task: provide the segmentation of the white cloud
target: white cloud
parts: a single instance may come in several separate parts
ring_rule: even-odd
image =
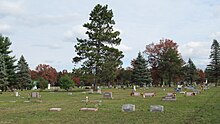
[[[51,45],[47,44],[36,44],[31,46],[35,47],[39,47],[43,48],[54,49],[52,50],[57,49],[61,49],[62,47],[60,45],[56,44],[49,44]]]
[[[209,36],[213,39],[220,39],[220,32],[216,32],[210,35],[212,36]]]
[[[210,47],[208,43],[204,42],[199,42],[191,41],[193,42],[189,42],[181,46],[180,45],[180,49],[182,56],[186,58],[186,57],[189,58],[207,58],[207,57],[209,53],[210,48],[208,47]]]
[[[64,41],[71,42],[76,42],[76,38],[86,38],[86,33],[85,35],[86,30],[83,26],[79,25],[76,25],[78,26],[74,26],[72,29],[65,31],[67,32],[63,32],[65,33],[63,34],[65,38]]]
[[[7,33],[7,34],[11,32],[11,26],[7,24],[0,23],[0,34],[2,34]]]
[[[23,12],[24,10],[23,6],[22,8],[22,3],[20,2],[12,2],[7,0],[6,2],[6,0],[2,0],[1,2],[0,0],[0,17],[1,15],[4,16],[13,15],[17,15]]]

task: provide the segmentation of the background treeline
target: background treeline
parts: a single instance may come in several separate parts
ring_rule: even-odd
[[[142,86],[146,85],[153,86],[163,86],[165,85],[170,86],[175,85],[178,83],[189,85],[194,84],[193,82],[200,84],[208,80],[209,83],[215,83],[215,87],[219,84],[220,68],[220,49],[218,41],[214,39],[211,46],[210,63],[204,71],[196,67],[191,58],[190,58],[185,62],[182,58],[181,54],[178,50],[178,44],[174,41],[170,39],[162,39],[157,43],[147,44],[145,49],[138,53],[136,58],[131,61],[131,67],[123,68],[121,59],[124,57],[123,52],[116,48],[121,42],[119,31],[114,31],[115,22],[113,19],[113,11],[108,9],[108,5],[103,5],[97,4],[90,14],[89,21],[82,26],[88,30],[84,33],[88,36],[86,39],[77,38],[77,43],[74,47],[77,55],[73,59],[73,63],[77,64],[80,63],[81,67],[73,69],[71,73],[64,70],[61,72],[57,72],[55,68],[45,64],[39,64],[34,70],[30,70],[26,61],[23,55],[17,61],[15,57],[11,55],[12,51],[10,48],[11,43],[8,37],[0,36],[0,87],[1,91],[20,89],[31,89],[35,84],[39,88],[43,89],[47,88],[48,83],[52,86],[58,86],[67,90],[71,87],[76,86],[80,86],[91,85],[95,86],[100,85],[112,86],[117,85],[125,85],[129,86],[136,85]],[[16,60],[17,64],[15,64]]]

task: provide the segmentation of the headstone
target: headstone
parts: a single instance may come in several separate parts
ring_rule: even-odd
[[[15,96],[18,97],[19,95],[19,93],[17,92],[15,92]]]
[[[167,96],[171,96],[171,97],[176,95],[173,93],[167,93]]]
[[[193,92],[186,92],[186,94],[184,95],[189,96],[195,96],[197,94]]]
[[[51,84],[48,84],[48,89],[52,89],[50,88],[51,86]]]
[[[94,93],[93,92],[93,89],[91,89],[87,92],[90,94]]]
[[[160,105],[151,105],[150,108],[150,112],[163,112],[164,110],[164,106]]]
[[[110,99],[114,98],[112,96],[112,92],[104,92],[103,94],[103,98],[112,98]]]
[[[101,89],[98,85],[97,89],[97,93],[101,94],[102,92],[101,93]]]
[[[68,92],[68,95],[73,95],[73,93],[72,92]]]
[[[152,97],[156,95],[155,93],[144,93],[143,95],[144,99],[146,97]]]
[[[135,92],[136,90],[136,86],[134,84],[133,89]]]
[[[130,112],[135,111],[135,105],[131,104],[124,104],[122,107],[122,111],[125,112]]]
[[[140,96],[140,92],[135,92],[134,91],[133,96]]]
[[[174,96],[164,96],[166,97],[162,97],[162,101],[176,101],[176,97]]]
[[[50,108],[49,111],[61,111],[63,109],[61,108]]]
[[[41,96],[39,92],[32,92],[31,95],[32,98],[40,98]]]
[[[98,111],[98,108],[82,108],[79,110],[84,111]]]

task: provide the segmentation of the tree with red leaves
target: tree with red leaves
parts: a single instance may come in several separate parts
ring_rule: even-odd
[[[36,71],[39,76],[44,78],[46,80],[52,85],[54,86],[57,82],[57,76],[58,74],[55,68],[54,68],[49,65],[44,64],[40,64],[36,67]]]
[[[173,40],[167,39],[163,39],[157,44],[153,44],[153,43],[146,46],[146,50],[144,51],[147,55],[149,64],[150,64],[153,71],[152,72],[153,83],[155,83],[159,81],[156,79],[160,79],[161,85],[163,85],[164,81],[167,81],[170,87],[173,80],[173,76],[174,78],[176,74],[178,74],[181,69],[181,68],[184,63],[184,62],[179,52],[178,51],[178,45]]]

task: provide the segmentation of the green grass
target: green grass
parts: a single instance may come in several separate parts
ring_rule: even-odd
[[[68,123],[83,124],[133,124],[148,124],[146,123],[155,124],[220,124],[220,88],[212,88],[199,94],[200,95],[190,97],[186,97],[182,94],[177,94],[177,101],[161,101],[161,97],[165,96],[167,92],[172,92],[174,88],[168,88],[164,92],[162,88],[151,88],[148,90],[144,90],[138,89],[137,92],[155,92],[158,94],[154,97],[146,98],[138,97],[134,97],[130,96],[131,89],[104,89],[101,91],[109,91],[113,92],[114,99],[105,99],[99,94],[87,94],[80,92],[73,92],[73,95],[67,95],[67,92],[56,92],[52,93],[48,92],[40,92],[42,96],[41,103],[32,98],[30,103],[23,103],[28,99],[28,95],[26,95],[32,91],[22,91],[20,97],[15,97],[13,92],[7,92],[0,95],[0,124],[12,124],[16,123],[21,124],[40,124],[46,124],[50,123],[55,124],[63,123],[68,124]],[[97,112],[89,111],[79,111],[80,108],[85,107],[95,107],[95,104],[87,104],[80,102],[88,95],[90,100],[102,100],[102,104],[98,106],[99,110]],[[127,113],[121,111],[122,104],[135,104],[136,111]],[[150,105],[163,105],[165,110],[164,112],[149,112]],[[63,110],[59,112],[52,112],[47,110],[53,107],[59,107]],[[8,102],[10,101],[17,101],[15,102]]]

